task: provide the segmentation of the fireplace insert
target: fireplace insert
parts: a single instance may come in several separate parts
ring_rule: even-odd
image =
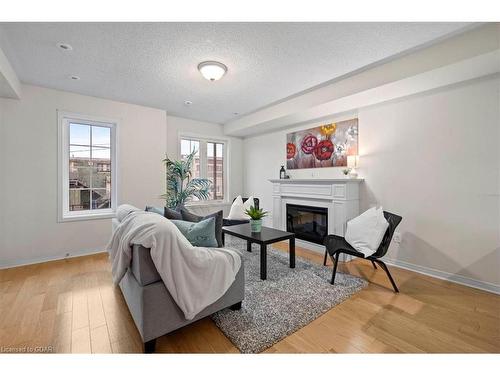
[[[295,233],[297,239],[301,239],[310,242],[323,245],[325,237],[328,233],[328,208],[309,206],[290,204],[286,204],[286,216],[287,218],[286,231]]]

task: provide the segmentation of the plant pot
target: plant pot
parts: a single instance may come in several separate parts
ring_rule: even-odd
[[[251,227],[251,231],[255,233],[261,232],[262,226],[262,219],[256,220],[251,219],[250,221]]]

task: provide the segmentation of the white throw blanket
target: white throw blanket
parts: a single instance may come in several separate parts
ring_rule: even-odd
[[[241,258],[235,251],[222,248],[205,248],[192,246],[173,223],[160,215],[150,212],[145,212],[129,205],[121,205],[117,211],[117,217],[121,222],[114,232],[110,242],[107,247],[112,264],[113,281],[118,284],[130,266],[132,245],[137,244],[151,249],[151,257],[162,280],[179,307],[184,313],[186,319],[192,320],[198,313],[224,295],[233,282],[241,264]]]

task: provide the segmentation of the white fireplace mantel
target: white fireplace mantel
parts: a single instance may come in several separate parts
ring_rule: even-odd
[[[273,185],[273,227],[277,229],[286,230],[286,205],[291,204],[306,205],[310,206],[328,208],[328,233],[344,236],[347,221],[359,215],[359,185],[365,180],[358,178],[354,179],[348,178],[341,178],[339,179],[273,179],[269,180]],[[324,247],[304,241],[297,240],[302,246],[314,250],[324,252]]]

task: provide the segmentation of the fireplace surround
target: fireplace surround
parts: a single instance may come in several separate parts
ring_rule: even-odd
[[[278,179],[268,180],[272,183],[273,195],[273,202],[272,219],[274,228],[284,230],[292,229],[289,225],[289,219],[290,209],[287,210],[287,206],[294,207],[298,206],[307,207],[315,212],[302,216],[301,220],[295,218],[293,222],[295,226],[306,223],[313,213],[318,219],[309,221],[316,222],[316,229],[310,222],[308,227],[297,228],[306,233],[296,234],[298,245],[324,254],[324,249],[319,236],[310,236],[315,230],[321,234],[325,224],[326,234],[333,234],[344,236],[347,221],[359,215],[359,187],[364,179],[339,178],[341,179]],[[326,212],[326,218],[319,219],[319,212]],[[300,215],[295,207],[294,214]]]

